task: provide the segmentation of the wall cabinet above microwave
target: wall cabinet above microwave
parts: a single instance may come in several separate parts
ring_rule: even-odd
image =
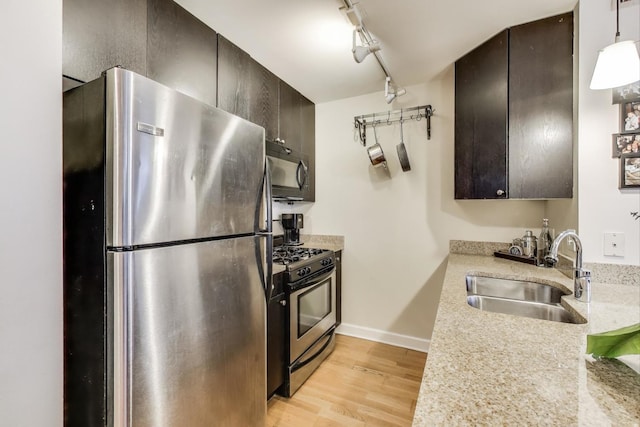
[[[275,180],[284,179],[281,183],[274,185],[275,196],[280,200],[297,201],[315,201],[315,105],[299,92],[270,72],[256,61],[247,53],[222,36],[218,34],[218,107],[226,111],[244,118],[265,128],[265,137],[267,141],[267,154],[271,154],[277,174]],[[304,184],[298,188],[297,180],[304,176]],[[284,155],[281,160],[286,163],[278,163],[279,155]]]
[[[573,179],[573,13],[566,13],[504,30],[455,62],[455,199],[543,199],[572,197]]]

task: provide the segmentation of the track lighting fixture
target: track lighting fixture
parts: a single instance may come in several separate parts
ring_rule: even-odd
[[[391,77],[387,76],[385,80],[385,101],[389,104],[397,97],[406,94],[406,90],[402,88],[393,88],[391,84]]]
[[[380,50],[381,48],[377,41],[373,41],[367,45],[359,46],[356,45],[356,35],[361,29],[354,29],[353,34],[353,44],[352,51],[354,59],[357,63],[361,63],[369,54]]]
[[[620,0],[616,0],[616,29],[615,42],[599,51],[598,57],[590,85],[590,89],[607,89],[622,86],[640,80],[640,60],[636,46],[634,41],[619,41],[620,37],[619,24],[619,4]]]
[[[372,53],[385,76],[385,96],[386,102],[390,104],[394,99],[405,94],[406,90],[391,84],[391,75],[382,58],[378,52],[381,48],[380,44],[376,41],[368,31],[363,20],[364,11],[360,5],[349,0],[342,0],[345,6],[340,8],[349,22],[354,28],[353,32],[352,49],[353,58],[357,63],[361,63],[368,55]],[[363,45],[357,47],[356,38],[358,34]]]

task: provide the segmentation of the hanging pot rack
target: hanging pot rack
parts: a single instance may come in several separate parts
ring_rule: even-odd
[[[408,120],[412,120],[419,121],[425,118],[427,127],[427,139],[431,140],[431,118],[436,110],[430,105],[422,105],[403,109],[362,115],[354,117],[354,126],[358,133],[359,139],[363,146],[366,146],[366,130],[367,126],[390,125],[394,123],[401,122]]]

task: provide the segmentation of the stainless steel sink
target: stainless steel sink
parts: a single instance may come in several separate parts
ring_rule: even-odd
[[[496,278],[477,275],[466,275],[466,288],[468,294],[481,295],[519,300],[553,304],[561,302],[561,297],[570,293],[549,285],[534,282]]]
[[[580,316],[576,316],[561,305],[561,296],[571,294],[550,285],[535,282],[495,278],[478,275],[466,275],[467,302],[470,306],[481,310],[538,319],[569,323],[587,323]]]

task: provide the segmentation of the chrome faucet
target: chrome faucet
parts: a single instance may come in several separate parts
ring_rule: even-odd
[[[560,244],[563,239],[568,238],[575,243],[576,253],[574,271],[574,296],[578,301],[589,303],[591,300],[591,271],[582,268],[582,244],[575,230],[570,229],[562,232],[553,240],[549,254],[546,259],[555,265],[558,261],[558,250]]]

